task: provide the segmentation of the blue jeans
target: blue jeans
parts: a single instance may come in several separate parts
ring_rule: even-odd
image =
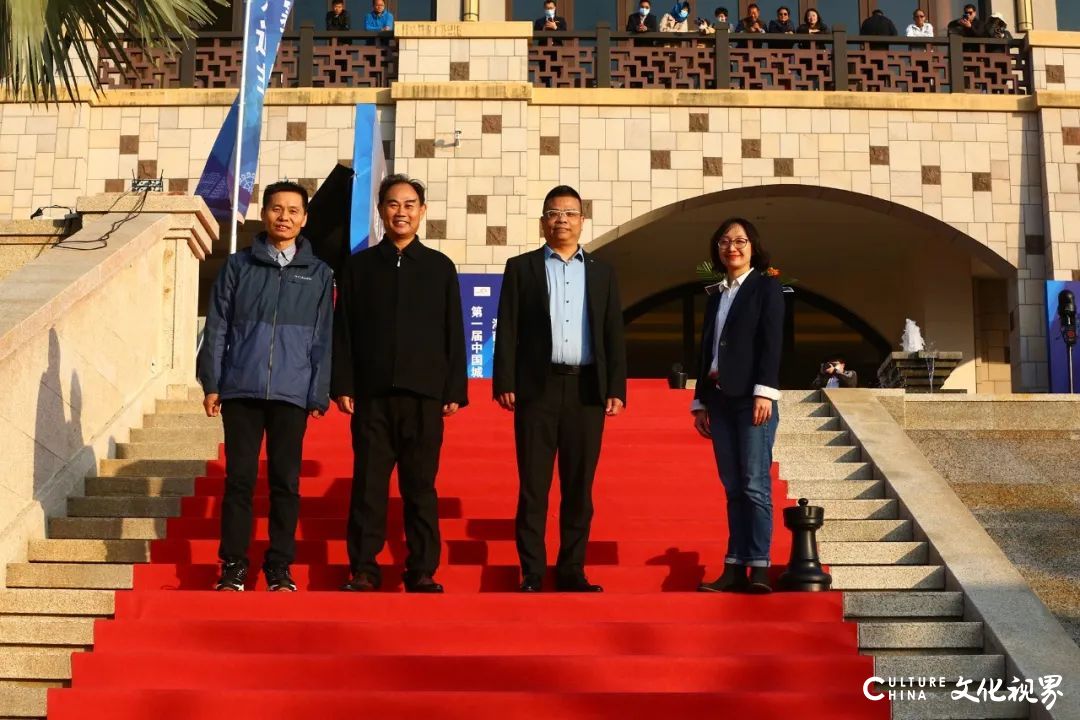
[[[753,397],[729,398],[718,392],[712,395],[707,407],[714,451],[718,470],[726,494],[729,541],[725,563],[769,567],[772,529],[771,469],[773,448],[779,418],[778,405],[774,400],[772,414],[768,422],[758,426],[753,425]]]

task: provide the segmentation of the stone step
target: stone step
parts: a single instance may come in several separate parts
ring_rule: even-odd
[[[780,428],[777,435],[776,442],[776,448],[835,447],[852,447],[850,432],[838,430],[816,430],[808,431],[786,430]]]
[[[844,612],[846,617],[851,618],[947,617],[956,618],[962,617],[964,612],[964,602],[963,593],[954,591],[928,592],[887,592],[861,591],[844,593]]]
[[[179,428],[175,427],[154,427],[137,429],[132,429],[130,433],[130,442],[135,444],[148,443],[171,443],[179,441],[195,443],[220,443],[224,441],[224,433],[219,421],[217,426]]]
[[[205,412],[203,408],[201,399],[158,399],[155,405],[155,414],[184,414],[195,415],[202,414],[205,418]]]
[[[873,466],[867,462],[821,462],[798,459],[785,459],[780,461],[780,477],[786,481],[805,480],[870,480],[875,479]]]
[[[150,561],[150,542],[146,540],[118,539],[38,539],[29,541],[28,560],[32,562],[71,563],[144,563]]]
[[[7,616],[0,616],[0,645],[51,646],[91,646],[94,641],[94,617],[63,617]]]
[[[207,417],[201,409],[196,413],[177,413],[144,415],[142,424],[144,429],[168,428],[173,429],[181,428],[210,429],[220,429],[222,425],[221,417]]]
[[[924,542],[820,542],[818,548],[821,562],[832,566],[841,565],[925,565],[928,561],[928,544]]]
[[[819,403],[824,401],[820,390],[812,389],[797,389],[793,390],[783,390],[781,403],[804,402],[810,402]]]
[[[196,401],[201,403],[204,397],[204,393],[201,387],[181,384],[173,384],[166,387],[166,399],[175,400],[183,400]]]
[[[908,699],[906,695],[900,694],[891,703],[891,720],[1011,720],[1023,718],[1029,718],[1030,706],[1026,703],[1004,701],[1000,702],[981,701],[977,703],[965,699],[953,700],[951,696],[952,688],[940,689],[926,689],[923,696],[919,696],[917,688],[912,691],[916,693],[915,699]],[[967,690],[973,695],[978,689],[978,678]],[[1007,695],[1008,682],[1004,682],[1001,690]]]
[[[57,517],[49,520],[49,538],[78,539],[162,539],[166,537],[166,520],[162,518],[77,518]]]
[[[935,565],[885,566],[873,565],[841,565],[830,568],[833,590],[937,590],[944,589],[945,577],[944,567]]]
[[[200,459],[215,459],[219,457],[219,441],[202,442],[198,441],[189,441],[185,439],[177,442],[116,443],[116,458],[132,460],[177,460]]]
[[[71,675],[71,650],[51,648],[9,647],[0,652],[0,678],[19,680],[69,679]]]
[[[875,480],[808,481],[804,480],[790,481],[787,486],[787,497],[793,499],[800,498],[839,499],[883,499],[885,494],[885,481]]]
[[[114,612],[115,593],[107,590],[24,589],[0,590],[0,614],[23,615],[109,616]]]
[[[966,678],[1003,678],[1006,670],[1004,656],[988,654],[907,654],[875,654],[874,659],[875,674],[880,677],[889,678],[939,678],[944,677],[951,682],[962,676]]]
[[[98,475],[103,477],[126,476],[164,476],[175,477],[179,476],[196,477],[206,474],[206,459],[174,459],[158,460],[106,458],[98,461]]]
[[[894,499],[823,499],[809,498],[809,504],[813,506],[823,507],[826,526],[831,520],[873,520],[896,519],[898,515],[898,502]]]
[[[830,404],[821,402],[794,402],[782,400],[779,405],[779,412],[782,423],[786,417],[795,418],[824,417],[830,417],[834,415]]]
[[[821,529],[817,531],[816,535],[818,542],[829,541],[905,542],[912,540],[912,524],[910,520],[894,519],[887,520],[835,520],[825,523]]]
[[[181,498],[175,497],[94,496],[90,497],[68,497],[68,516],[73,517],[126,518],[157,518],[178,517],[181,513]]]
[[[133,582],[133,566],[129,564],[35,563],[12,563],[7,566],[7,587],[83,589],[131,589]]]
[[[193,477],[167,477],[153,476],[131,477],[95,477],[85,478],[85,495],[97,497],[135,496],[150,497],[168,497],[193,495],[195,490],[195,482]]]
[[[913,621],[911,622],[860,622],[858,626],[859,646],[864,649],[948,649],[982,650],[984,646],[983,629],[983,622],[943,621]]]
[[[842,429],[839,417],[824,416],[814,417],[795,417],[781,416],[778,427],[778,433],[795,432],[838,431]]]
[[[862,459],[862,452],[860,448],[853,446],[804,446],[784,444],[778,439],[773,454],[774,460],[783,465],[792,462],[843,463],[859,463]]]
[[[47,687],[0,687],[0,717],[11,718],[29,718],[46,717],[46,703]]]

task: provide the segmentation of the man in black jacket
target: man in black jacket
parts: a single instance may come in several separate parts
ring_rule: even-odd
[[[879,9],[875,9],[870,16],[864,20],[860,28],[860,35],[887,36],[896,36],[899,34],[893,22]]]
[[[339,275],[334,338],[331,394],[341,411],[352,415],[354,473],[347,534],[351,576],[343,590],[368,591],[377,589],[382,581],[376,558],[385,542],[389,478],[396,463],[404,510],[404,523],[408,553],[403,580],[409,592],[440,593],[444,588],[433,579],[441,555],[435,483],[443,435],[443,419],[467,404],[465,345],[458,276],[453,262],[446,255],[422,245],[416,233],[426,210],[424,185],[403,175],[391,175],[380,185],[378,208],[387,233],[380,243],[351,257]]]
[[[965,37],[980,38],[988,37],[989,33],[986,24],[978,16],[976,7],[972,4],[966,4],[963,9],[961,16],[948,24],[947,29],[950,34],[955,33]]]
[[[521,592],[539,592],[546,569],[545,525],[554,461],[558,455],[561,496],[560,515],[560,548],[556,565],[557,588],[571,592],[596,592],[603,589],[585,579],[584,564],[593,510],[592,487],[600,452],[605,417],[620,414],[626,397],[626,365],[622,312],[614,270],[584,252],[579,244],[583,222],[581,197],[572,187],[559,186],[547,193],[540,222],[546,246],[508,260],[505,268],[500,298],[494,358],[493,394],[502,408],[513,411],[519,480],[519,497],[515,524],[517,545],[523,576]]]
[[[223,569],[216,590],[242,591],[246,582],[252,523],[252,498],[259,466],[259,453],[265,434],[270,492],[269,547],[262,565],[270,591],[296,591],[289,569],[295,553],[295,530],[299,513],[299,480],[303,441],[308,416],[319,418],[328,408],[332,307],[332,274],[330,268],[314,256],[309,242],[300,235],[307,218],[307,190],[287,181],[268,185],[262,195],[262,217],[267,231],[255,238],[251,247],[229,256],[212,289],[203,343],[198,356],[198,378],[205,394],[204,407],[207,416],[223,418],[226,464],[225,490],[222,503],[220,557]]]

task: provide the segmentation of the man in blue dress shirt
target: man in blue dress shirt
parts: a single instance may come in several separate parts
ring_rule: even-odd
[[[560,186],[547,193],[540,222],[546,242],[543,247],[508,260],[503,277],[495,346],[493,392],[498,404],[514,414],[519,484],[519,498],[515,524],[517,545],[523,576],[521,592],[539,592],[546,569],[545,529],[549,494],[556,455],[559,463],[560,491],[560,547],[556,565],[556,585],[563,592],[597,592],[603,588],[588,581],[583,570],[593,510],[591,489],[599,457],[605,417],[619,415],[626,399],[626,363],[621,302],[613,269],[584,252],[579,243],[584,220],[580,195],[571,187]]]
[[[386,4],[384,0],[374,0],[372,4],[372,11],[365,15],[365,30],[373,32],[388,31],[393,31],[394,19],[392,13],[386,9]]]

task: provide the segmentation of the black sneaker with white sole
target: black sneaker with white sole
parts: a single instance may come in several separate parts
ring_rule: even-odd
[[[285,565],[264,567],[264,573],[266,578],[268,589],[273,592],[295,592],[297,587],[291,576],[289,566]]]
[[[244,591],[247,574],[247,566],[242,562],[227,562],[222,564],[222,569],[220,578],[213,589],[219,591]]]

